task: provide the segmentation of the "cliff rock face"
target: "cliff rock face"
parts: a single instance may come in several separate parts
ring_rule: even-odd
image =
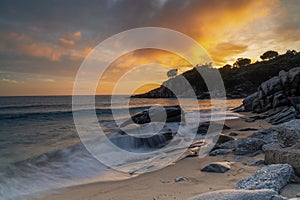
[[[289,70],[288,72],[284,71],[280,71],[279,75],[272,78],[264,82],[258,87],[258,91],[244,99],[243,104],[246,111],[252,111],[255,113],[265,113],[265,117],[269,118],[270,122],[273,124],[277,124],[294,119],[299,117],[300,109],[300,67],[296,67]]]

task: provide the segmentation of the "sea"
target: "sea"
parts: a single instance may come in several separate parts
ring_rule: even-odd
[[[72,186],[101,181],[116,181],[132,177],[145,172],[149,169],[155,170],[165,166],[160,165],[161,161],[169,158],[176,154],[176,144],[172,150],[168,149],[168,154],[141,157],[137,160],[133,159],[122,159],[122,163],[118,163],[118,170],[101,162],[85,147],[81,141],[74,122],[72,107],[72,96],[27,96],[25,97],[0,97],[0,199],[30,199],[33,195],[45,193]],[[106,136],[113,140],[117,138],[118,143],[125,150],[139,150],[135,152],[148,152],[158,147],[149,142],[139,143],[134,143],[124,137],[120,137],[117,123],[128,120],[125,115],[113,116],[112,113],[123,113],[121,111],[128,111],[132,114],[139,113],[155,105],[167,107],[181,106],[177,99],[164,99],[130,98],[122,95],[116,97],[112,103],[111,96],[105,95],[95,96],[95,110],[99,125],[104,127]],[[212,105],[210,100],[197,100],[198,105],[195,105],[195,100],[184,99],[186,106],[184,112],[192,127],[198,126],[193,121],[198,123],[200,114],[200,123],[212,120],[211,110],[214,110],[214,119],[222,118],[231,119],[239,117],[240,115],[230,111],[241,104],[241,99],[231,100],[218,100],[220,104],[226,102],[227,112],[218,112],[218,106]],[[103,150],[102,154],[116,160],[121,160],[112,152]],[[147,167],[139,165],[143,161],[150,161],[151,165]],[[125,101],[130,103],[124,106]],[[134,173],[125,173],[129,171]]]

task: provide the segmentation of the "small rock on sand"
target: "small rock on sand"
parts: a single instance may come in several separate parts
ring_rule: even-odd
[[[215,163],[211,163],[206,166],[205,167],[201,169],[201,171],[206,172],[220,173],[224,173],[230,169],[230,165],[226,162],[213,162]]]
[[[255,128],[244,128],[242,129],[238,130],[240,131],[257,131],[259,129]]]
[[[175,182],[182,182],[187,180],[187,178],[183,177],[179,177],[175,179]]]

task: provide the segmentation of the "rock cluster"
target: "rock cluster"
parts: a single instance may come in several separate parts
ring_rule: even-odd
[[[216,145],[215,150],[212,151],[211,154],[219,154],[217,155],[229,153],[232,151],[237,155],[245,155],[257,152],[258,151],[262,150],[262,148],[265,143],[263,140],[255,138],[241,138],[237,140],[232,140],[224,143],[222,144]],[[225,150],[231,150],[229,151],[223,151]]]
[[[140,148],[158,148],[162,147],[170,142],[177,133],[179,125],[182,123],[185,123],[184,113],[182,109],[178,106],[169,106],[165,107],[151,107],[141,112],[135,114],[131,116],[131,118],[127,120],[120,125],[119,133],[118,137],[112,138],[111,141],[112,142],[119,147],[124,149],[131,148],[137,149]],[[172,122],[172,126],[168,124]],[[154,135],[153,133],[159,133]]]
[[[184,121],[184,113],[182,109],[178,106],[169,106],[167,107],[152,107],[143,111],[139,113],[134,114],[130,119],[126,121],[121,124],[121,127],[124,127],[132,123],[140,124],[144,124],[152,122],[179,122]]]
[[[269,118],[270,123],[274,124],[278,124],[289,121],[295,119],[299,117],[300,107],[300,67],[295,67],[297,68],[293,68],[287,72],[281,71],[278,76],[276,76],[266,81],[259,86],[258,91],[244,99],[243,104],[246,111],[252,111],[255,113],[263,113],[269,111],[264,117]]]

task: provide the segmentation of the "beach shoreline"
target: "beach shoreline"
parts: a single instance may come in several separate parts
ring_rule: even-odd
[[[38,195],[29,199],[58,200],[66,199],[79,200],[88,199],[92,200],[105,199],[122,199],[126,200],[133,199],[186,199],[199,194],[212,191],[224,189],[233,189],[238,181],[259,169],[257,166],[250,166],[243,164],[263,159],[263,153],[252,157],[246,156],[237,156],[233,154],[227,154],[229,155],[207,156],[203,158],[191,157],[177,161],[174,165],[168,166],[160,170],[139,175],[135,177],[123,180],[117,181],[99,182],[65,188]],[[225,124],[231,129],[222,131],[223,134],[228,135],[233,132],[238,133],[235,139],[248,137],[255,131],[240,131],[240,129],[248,128],[261,129],[269,128],[271,125],[264,120],[260,120],[250,123],[245,121],[252,113],[241,113],[241,118],[226,120]],[[200,171],[205,165],[212,162],[229,162],[231,167],[229,171],[225,173],[209,173]],[[186,180],[177,182],[174,179],[182,177]]]

